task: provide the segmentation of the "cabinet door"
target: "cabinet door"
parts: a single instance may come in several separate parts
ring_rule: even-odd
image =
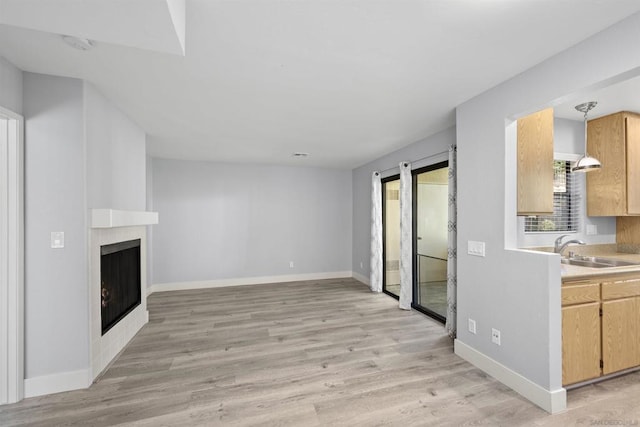
[[[587,129],[588,141],[587,152],[601,162],[601,169],[587,174],[587,216],[627,216],[626,171],[626,149],[624,123],[624,113],[617,113],[588,121]]]
[[[626,134],[627,164],[627,204],[628,214],[632,215],[636,215],[640,214],[640,117],[628,115],[625,120]]]
[[[562,354],[563,358],[562,365],[563,385],[571,384],[600,376],[601,371],[600,367],[601,351],[600,318],[599,314],[600,304],[596,302],[565,307],[562,308]]]
[[[518,215],[553,214],[553,109],[549,108],[522,118],[517,121],[517,206]]]
[[[602,348],[603,374],[607,374],[640,365],[640,349],[638,344],[639,330],[638,297],[632,297],[611,301],[606,301],[602,303]]]

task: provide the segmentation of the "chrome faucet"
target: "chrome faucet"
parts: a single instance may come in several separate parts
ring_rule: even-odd
[[[566,241],[567,242],[562,242],[563,238],[567,237],[569,235],[562,235],[555,240],[554,249],[554,253],[559,253],[562,257],[562,253],[565,249],[565,248],[571,244],[585,245],[587,244],[583,241],[578,239],[574,239]]]

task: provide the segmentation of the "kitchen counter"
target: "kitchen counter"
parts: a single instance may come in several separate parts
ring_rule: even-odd
[[[597,277],[623,275],[627,273],[640,273],[640,265],[600,268],[594,268],[571,265],[561,264],[561,275],[563,282],[568,281],[572,281],[582,279],[588,279]],[[588,256],[594,256],[610,258],[634,262],[640,263],[640,254],[616,253],[601,253],[599,254],[591,254]]]
[[[594,268],[563,264],[561,264],[561,275],[563,283],[586,279],[602,278],[609,279],[617,279],[616,275],[622,278],[629,273],[640,274],[640,265],[602,268]],[[613,244],[598,244],[600,245],[572,246],[568,247],[565,253],[571,250],[577,255],[586,256],[593,256],[616,259],[640,263],[640,254],[636,253],[623,253],[617,251],[617,245]],[[536,248],[536,250],[547,252],[553,252],[553,248],[548,248]]]

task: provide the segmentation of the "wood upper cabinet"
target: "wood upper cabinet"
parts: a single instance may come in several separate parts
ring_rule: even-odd
[[[517,121],[517,209],[518,215],[544,215],[553,213],[553,162],[554,158],[553,133],[553,109],[549,108],[522,118]]]
[[[640,215],[640,114],[625,112],[620,112],[614,114],[590,120],[587,127],[587,150],[590,155],[598,159],[602,166],[600,170],[587,174],[587,215],[592,216],[621,216]]]

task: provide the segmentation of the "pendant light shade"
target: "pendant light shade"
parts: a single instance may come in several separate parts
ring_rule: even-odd
[[[585,148],[583,157],[578,161],[572,169],[573,172],[588,172],[600,169],[601,168],[601,164],[599,160],[595,158],[590,156],[587,152],[587,113],[597,105],[597,102],[594,101],[576,105],[575,109],[579,111],[584,113]]]
[[[589,156],[585,154],[575,165],[572,169],[573,172],[586,172],[595,170],[601,168],[601,164],[596,158]]]

